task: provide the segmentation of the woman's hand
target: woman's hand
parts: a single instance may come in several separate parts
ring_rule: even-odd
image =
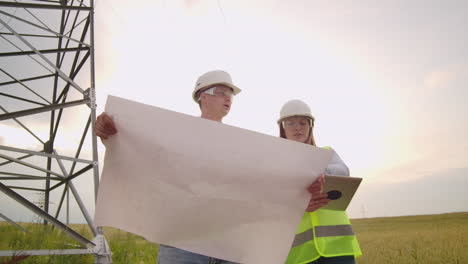
[[[327,198],[328,196],[326,193],[324,194],[320,194],[316,196],[313,196],[309,202],[307,209],[306,207],[306,212],[312,212],[328,204],[330,200]]]
[[[322,193],[323,189],[323,184],[325,183],[325,179],[323,173],[318,179],[307,188],[309,192],[310,194],[311,192],[311,200],[310,200],[307,208],[306,209],[307,212],[312,212],[328,204],[330,201],[327,194]]]

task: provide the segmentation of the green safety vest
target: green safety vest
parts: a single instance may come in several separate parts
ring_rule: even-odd
[[[286,264],[301,264],[308,263],[317,259],[322,256],[325,257],[348,256],[353,255],[357,258],[362,255],[356,236],[355,236],[350,222],[345,211],[340,211],[323,209],[319,209],[313,212],[305,212],[297,231],[290,251],[287,259]]]

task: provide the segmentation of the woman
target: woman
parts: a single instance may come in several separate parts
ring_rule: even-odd
[[[323,264],[351,264],[356,263],[354,259],[362,254],[348,218],[345,211],[340,211],[321,209],[320,208],[328,203],[327,194],[321,193],[324,180],[323,174],[320,178],[309,187],[312,197],[299,226],[296,232],[296,236],[292,245],[286,264],[302,264],[306,263]],[[313,134],[314,119],[307,104],[299,100],[290,100],[281,109],[278,123],[280,130],[280,137],[316,146],[315,140]],[[349,176],[349,171],[347,167],[341,159],[333,149],[327,148],[334,152],[330,163],[325,170],[325,174],[345,176]]]

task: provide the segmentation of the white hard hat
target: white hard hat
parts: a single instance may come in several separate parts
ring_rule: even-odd
[[[196,97],[197,92],[203,89],[217,84],[221,84],[233,89],[233,94],[235,95],[241,92],[241,89],[240,89],[232,83],[232,80],[230,76],[227,72],[220,70],[215,70],[206,73],[202,75],[198,78],[193,92],[192,95],[193,100],[197,103],[198,103],[198,101]]]
[[[300,100],[290,100],[284,104],[280,111],[280,116],[277,122],[280,124],[280,122],[286,118],[296,116],[303,116],[312,119],[313,122],[315,119],[312,115],[309,107],[307,104]]]

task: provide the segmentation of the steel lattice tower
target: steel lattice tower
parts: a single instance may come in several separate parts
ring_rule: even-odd
[[[91,175],[94,181],[94,201],[96,201],[99,179],[97,140],[92,130],[96,116],[95,107],[94,30],[94,1],[55,0],[16,0],[14,1],[0,1],[0,191],[41,218],[45,224],[51,224],[62,230],[84,246],[83,249],[41,250],[21,250],[20,254],[39,255],[95,254],[95,263],[111,263],[110,252],[100,227],[96,227],[74,183],[80,176]],[[68,197],[71,193],[95,238],[90,240],[68,226]],[[21,130],[36,142],[29,146],[6,144],[18,139],[19,133],[8,134],[5,129],[13,127]],[[29,194],[38,192],[41,194],[43,206],[39,206],[33,202]],[[17,251],[0,251],[0,256],[10,256],[17,255]],[[59,217],[66,207],[67,223],[60,222]],[[67,138],[67,131],[77,131],[78,136],[73,139]],[[7,215],[0,214],[1,218],[20,228],[15,222],[9,219]],[[57,208],[52,208],[50,204],[55,204]],[[58,201],[52,202],[55,195]]]

